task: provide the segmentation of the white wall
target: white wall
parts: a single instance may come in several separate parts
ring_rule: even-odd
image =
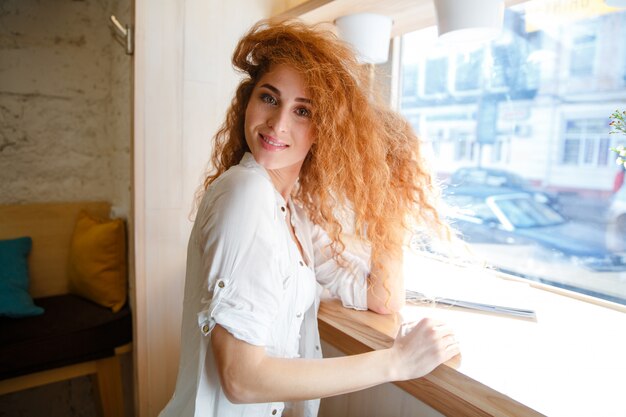
[[[136,280],[134,291],[135,347],[138,416],[156,416],[170,398],[174,388],[178,365],[180,326],[187,240],[192,224],[189,218],[194,196],[209,158],[211,137],[221,123],[238,79],[230,64],[230,57],[238,39],[257,20],[270,16],[274,1],[218,0],[180,0],[174,1],[136,0],[136,13],[134,185],[135,220]]]
[[[10,204],[35,202],[100,200],[111,202],[118,213],[125,216],[130,210],[131,59],[116,42],[109,27],[108,18],[114,12],[124,23],[130,20],[130,0],[96,0],[44,2],[29,0],[9,0],[1,3],[0,23],[0,204]]]
[[[114,14],[124,23],[131,23],[131,0],[93,0],[71,1],[1,0],[0,5],[0,204],[99,200],[111,202],[116,215],[127,216],[130,212],[131,196],[130,161],[132,104],[131,99],[131,57],[125,54],[124,48],[117,43],[109,26],[109,15]],[[93,379],[85,376],[0,396],[0,416],[35,415],[73,417],[96,417],[99,412],[99,401]],[[132,416],[132,363],[129,356],[123,356],[124,389],[127,416]]]

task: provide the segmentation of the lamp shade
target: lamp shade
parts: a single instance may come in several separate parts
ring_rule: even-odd
[[[363,63],[377,64],[386,62],[388,58],[389,46],[391,34],[392,19],[387,16],[369,13],[360,13],[341,17],[335,20],[335,24],[338,30],[338,34],[341,39],[352,45],[359,59]]]
[[[499,35],[502,29],[504,14],[504,0],[434,0],[439,38],[443,41],[451,43],[472,42],[477,42],[491,40]]]

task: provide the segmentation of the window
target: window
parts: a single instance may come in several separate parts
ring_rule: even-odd
[[[476,91],[480,89],[481,85],[481,72],[483,60],[483,50],[479,50],[463,54],[457,54],[455,58],[455,64],[454,73],[455,77],[454,86],[454,91],[458,93]]]
[[[584,165],[607,166],[609,162],[609,154],[610,140],[608,139],[609,125],[609,121],[607,117],[606,119],[571,119],[566,122],[566,127],[563,137],[563,152],[562,163],[566,165]]]
[[[500,162],[504,162],[504,149],[505,145],[504,144],[504,140],[498,140],[494,143],[493,147],[493,151],[491,155],[491,163],[495,164]]]
[[[523,3],[506,10],[505,27],[501,36],[489,43],[466,50],[440,44],[432,28],[404,35],[401,50],[402,86],[401,110],[434,148],[431,164],[444,184],[443,199],[454,208],[449,217],[478,258],[507,273],[599,297],[626,305],[626,186],[616,193],[621,168],[614,163],[615,155],[608,148],[620,143],[626,145],[626,138],[609,134],[608,117],[616,109],[626,110],[626,66],[617,64],[626,60],[626,10],[594,7],[594,2],[558,1],[562,7],[530,7]],[[596,67],[596,62],[612,62],[616,64]]]
[[[403,69],[402,79],[407,81],[402,83],[402,94],[403,98],[407,99],[411,99],[417,97],[418,93],[418,65],[406,65]]]
[[[452,131],[451,136],[454,143],[455,155],[455,161],[473,161],[475,154],[475,143],[473,135],[467,132],[457,131]]]
[[[593,75],[596,45],[597,42],[596,35],[593,31],[592,33],[579,34],[573,38],[572,47],[570,53],[570,75],[576,77],[581,77]]]
[[[509,57],[509,49],[505,45],[501,46],[495,45],[490,50],[491,55],[490,65],[491,69],[488,80],[490,86],[494,88],[501,88],[507,86],[507,73],[511,67]]]
[[[580,143],[581,143],[580,139],[574,138],[564,138],[564,147],[563,156],[562,160],[563,164],[578,165],[579,157]]]
[[[448,60],[445,56],[440,58],[426,60],[425,67],[424,95],[430,95],[445,94],[447,93],[448,69]]]

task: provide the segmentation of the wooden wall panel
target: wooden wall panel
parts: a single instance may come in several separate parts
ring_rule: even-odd
[[[137,414],[141,417],[156,416],[172,395],[177,375],[186,249],[187,242],[192,223],[190,219],[194,197],[209,159],[210,139],[222,121],[236,84],[237,78],[230,63],[230,56],[239,37],[256,21],[268,17],[272,8],[272,0],[250,2],[243,0],[225,2],[193,0],[159,1],[136,0],[135,107],[134,140],[134,189],[136,276],[134,296],[136,382],[137,392]]]

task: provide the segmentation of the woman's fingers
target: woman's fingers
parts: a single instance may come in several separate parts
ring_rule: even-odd
[[[403,379],[417,378],[427,374],[440,364],[449,360],[460,353],[460,347],[452,329],[444,323],[435,319],[427,318],[418,322],[402,324],[393,347],[397,354],[398,368],[402,370]]]

